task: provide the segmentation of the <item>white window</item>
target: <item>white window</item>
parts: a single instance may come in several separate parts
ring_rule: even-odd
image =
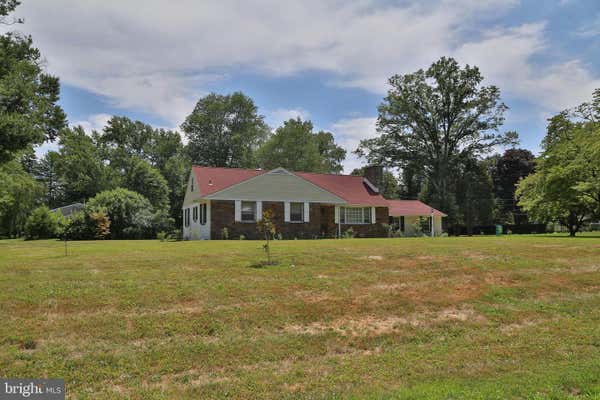
[[[372,220],[371,207],[340,207],[340,224],[371,224]]]
[[[188,227],[190,226],[190,209],[188,208],[187,207],[184,211],[184,224],[187,228]]]
[[[205,225],[207,221],[207,204],[201,204],[200,207],[200,223],[201,225]]]
[[[295,202],[291,202],[293,203],[290,203],[290,222],[304,222],[304,203]]]
[[[196,206],[194,206],[192,212],[192,218],[194,223],[196,223],[198,220],[198,207]]]
[[[241,204],[241,221],[246,222],[252,222],[256,221],[256,202],[242,201]]]

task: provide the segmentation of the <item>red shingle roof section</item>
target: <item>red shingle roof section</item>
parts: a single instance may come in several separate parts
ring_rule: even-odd
[[[229,168],[210,167],[192,166],[198,184],[201,196],[205,196],[222,190],[228,187],[264,173],[268,171],[260,170]]]
[[[388,206],[387,201],[381,194],[373,192],[364,182],[364,178],[359,176],[324,174],[301,172],[295,172],[294,174],[340,197],[345,200],[351,205],[378,206],[384,207]]]
[[[431,207],[417,200],[387,200],[382,195],[371,190],[361,176],[324,174],[301,172],[292,172],[292,173],[333,194],[343,199],[350,205],[355,205],[389,207],[389,215],[394,216],[406,215],[415,216],[429,216],[431,212]],[[270,171],[264,170],[227,168],[192,166],[194,171],[201,195],[206,196],[217,192],[236,184]],[[437,210],[433,209],[434,215],[439,216],[447,215]]]
[[[448,215],[427,205],[418,200],[387,200],[389,211],[389,216],[430,216],[432,212],[434,216],[440,216],[444,217]]]

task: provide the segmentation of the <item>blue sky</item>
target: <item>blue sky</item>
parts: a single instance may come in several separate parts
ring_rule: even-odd
[[[453,56],[461,63],[478,64],[488,83],[500,86],[504,103],[510,107],[503,129],[519,131],[522,146],[537,152],[545,127],[545,118],[562,109],[574,106],[590,98],[593,89],[600,86],[600,2],[592,0],[550,0],[528,1],[504,0],[359,1],[351,3],[337,0],[292,2],[265,0],[255,2],[133,1],[122,2],[58,0],[25,0],[16,14],[27,21],[20,29],[31,34],[47,61],[47,69],[62,79],[61,103],[71,124],[81,124],[87,129],[100,129],[111,115],[124,115],[162,127],[177,128],[200,97],[210,92],[227,93],[240,90],[252,97],[270,125],[276,127],[285,119],[296,116],[311,119],[317,128],[331,131],[348,151],[354,150],[360,139],[376,135],[374,124],[377,106],[385,95],[387,78],[395,73],[408,73],[427,66],[441,56]],[[350,154],[345,165],[347,173],[362,162]]]

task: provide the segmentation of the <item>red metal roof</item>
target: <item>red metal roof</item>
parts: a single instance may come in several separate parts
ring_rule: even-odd
[[[336,195],[352,205],[379,206],[383,207],[388,206],[387,201],[379,194],[372,191],[364,182],[363,177],[359,176],[324,174],[301,172],[290,172]],[[206,196],[256,176],[269,172],[265,170],[226,168],[192,166],[194,171],[201,195]]]
[[[295,172],[294,174],[305,179],[310,182],[342,198],[352,205],[379,206],[384,207],[388,205],[386,200],[381,194],[373,192],[364,182],[364,178],[360,176],[324,174],[301,172]]]
[[[235,184],[256,176],[257,176],[269,171],[251,169],[225,168],[213,167],[192,166],[193,170],[194,171],[201,195],[204,196],[217,192]]]
[[[418,200],[387,200],[389,211],[389,216],[429,216],[433,213],[434,216],[440,216],[445,217],[447,215],[440,211],[433,208]]]

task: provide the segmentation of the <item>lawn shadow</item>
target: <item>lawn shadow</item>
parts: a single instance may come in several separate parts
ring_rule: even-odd
[[[539,234],[535,235],[530,235],[534,237],[545,238],[559,238],[563,239],[567,238],[576,239],[600,239],[600,234],[586,235],[577,235],[573,237],[572,237],[567,234],[561,234],[557,235],[551,234]]]
[[[248,268],[260,269],[265,268],[271,266],[275,266],[279,265],[279,262],[272,260],[270,263],[266,261],[261,261],[248,265]]]

